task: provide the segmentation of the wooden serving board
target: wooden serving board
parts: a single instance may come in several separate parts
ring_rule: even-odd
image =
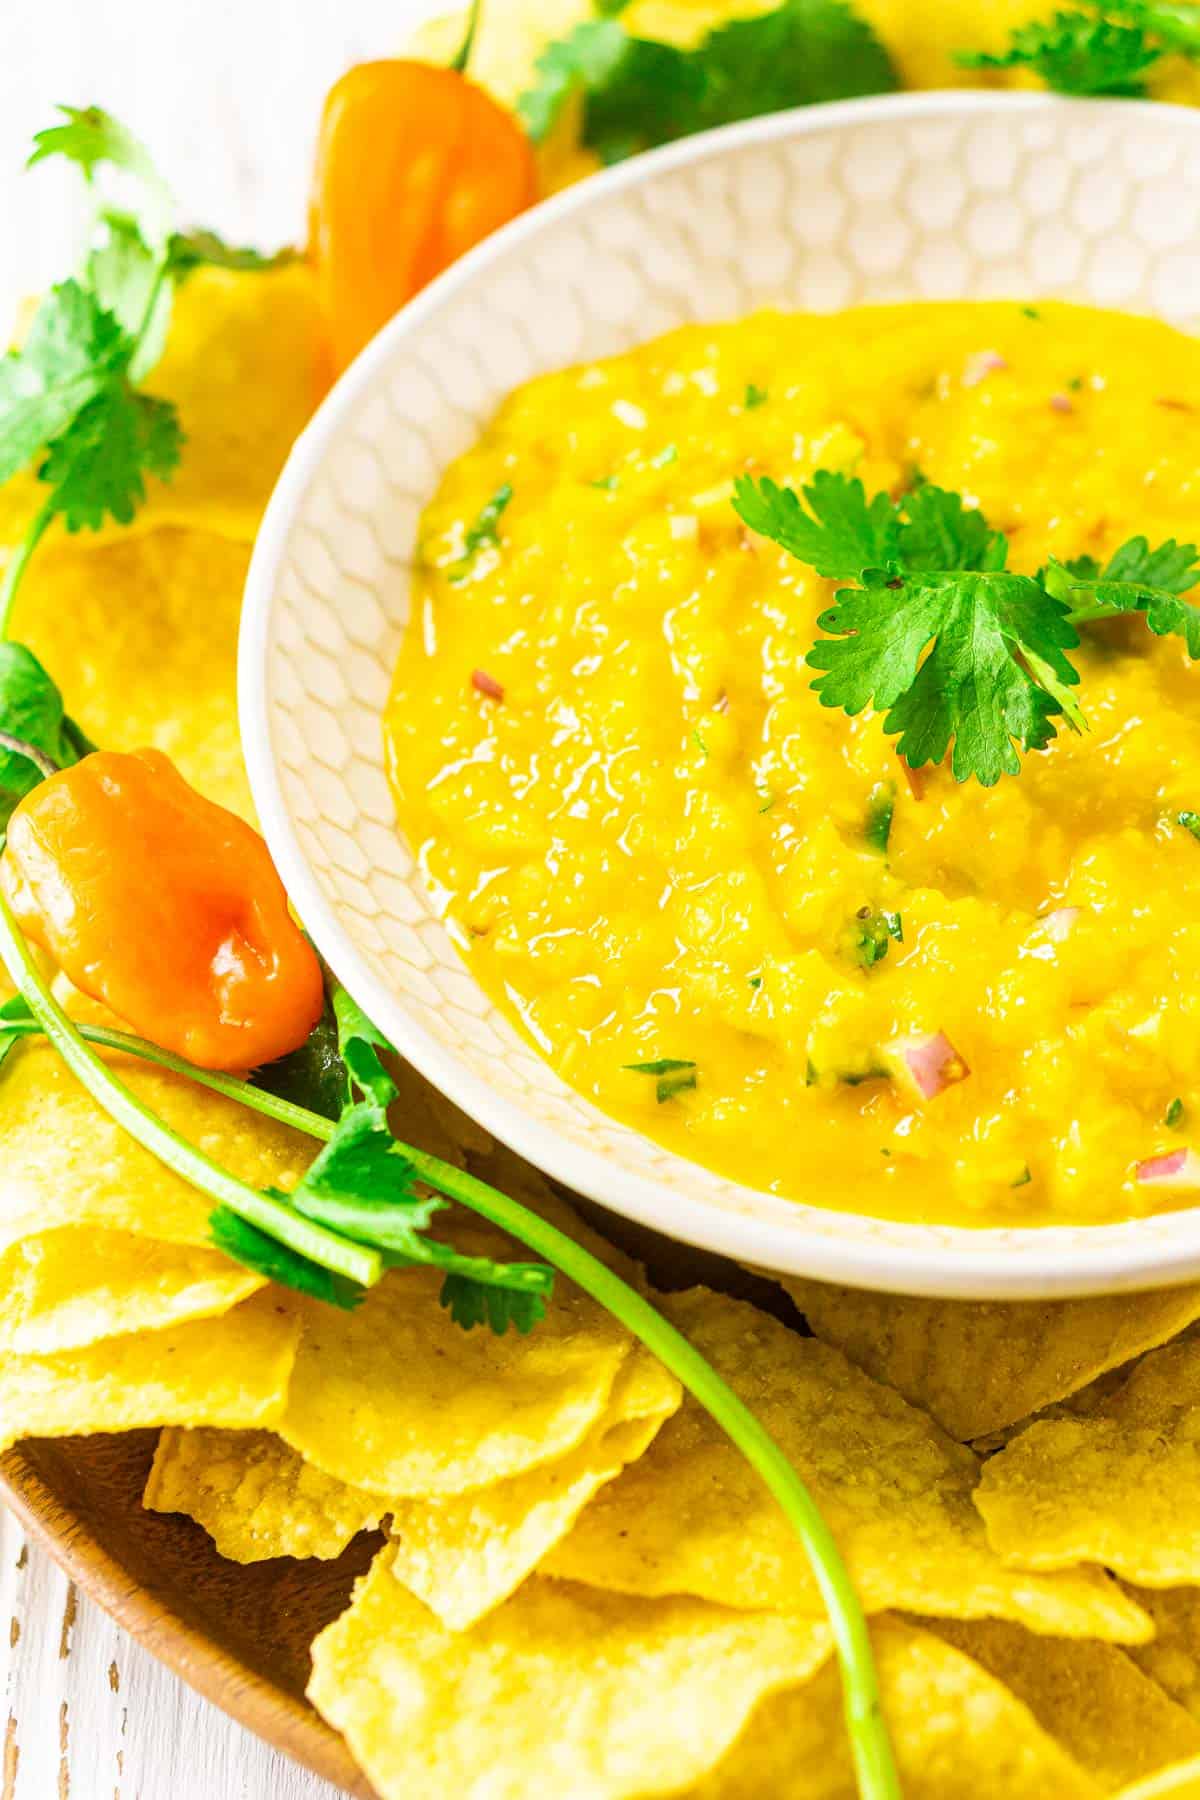
[[[204,1530],[186,1518],[147,1512],[140,1504],[157,1437],[155,1430],[120,1435],[26,1442],[0,1459],[0,1488],[3,1498],[67,1573],[145,1647],[199,1692],[276,1748],[358,1800],[375,1800],[340,1736],[327,1726],[304,1697],[311,1640],[346,1607],[354,1580],[367,1569],[382,1540],[378,1533],[362,1536],[334,1563],[277,1559],[245,1567],[220,1558]]]

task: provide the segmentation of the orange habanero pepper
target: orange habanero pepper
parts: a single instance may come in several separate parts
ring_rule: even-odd
[[[518,120],[463,74],[475,21],[454,67],[442,68],[414,60],[377,61],[351,68],[329,92],[322,118],[310,215],[310,249],[336,370],[340,371],[405,302],[476,243],[529,207],[538,196],[533,149]]]
[[[239,1071],[273,1060],[303,1043],[323,1010],[322,972],[317,957],[288,911],[287,897],[262,838],[240,818],[195,792],[161,751],[147,749],[128,753],[96,752],[51,777],[27,794],[11,815],[0,877],[17,921],[30,939],[50,952],[75,986],[106,1005],[139,1034],[206,1069]]]

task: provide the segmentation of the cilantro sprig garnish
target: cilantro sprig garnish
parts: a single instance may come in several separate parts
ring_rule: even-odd
[[[899,86],[894,66],[868,23],[844,0],[785,0],[771,12],[718,26],[691,50],[630,34],[610,6],[607,16],[583,22],[565,37],[550,44],[538,60],[536,83],[521,97],[517,108],[532,139],[541,142],[553,128],[565,104],[575,95],[583,96],[583,142],[609,163],[699,131],[799,105],[890,91]]]
[[[1200,21],[1193,8],[1172,4],[1167,0],[1083,0],[1083,4],[1057,10],[1045,20],[1027,22],[1013,29],[1007,47],[1001,54],[962,50],[955,59],[964,67],[999,70],[1027,69],[1041,77],[1054,91],[1080,96],[1141,97],[1146,93],[1145,77],[1164,55],[1173,52],[1194,56],[1200,53]]]
[[[1143,535],[1125,542],[1102,568],[1091,558],[1078,558],[1063,564],[1052,559],[1040,576],[1048,592],[1069,606],[1074,624],[1087,623],[1122,614],[1143,613],[1150,631],[1159,636],[1180,635],[1185,641],[1190,659],[1200,659],[1200,607],[1180,598],[1200,581],[1200,566],[1195,545],[1169,541],[1153,549]]]
[[[1196,549],[1171,541],[1152,550],[1144,538],[1129,539],[1101,571],[1095,563],[1052,564],[1031,577],[1008,570],[1008,540],[956,494],[925,482],[896,500],[882,493],[869,500],[859,479],[820,470],[799,494],[766,478],[738,478],[734,507],[743,522],[827,578],[854,581],[817,620],[824,633],[806,659],[820,674],[812,686],[822,704],[854,716],[870,706],[884,714],[883,730],[898,738],[898,753],[913,768],[949,760],[955,778],[989,785],[1020,770],[1019,750],[1044,750],[1057,734],[1057,720],[1080,732],[1086,723],[1076,695],[1080,676],[1068,654],[1080,645],[1079,625],[1122,614],[1143,613],[1152,632],[1183,636],[1190,657],[1200,656],[1200,610],[1180,597],[1200,576]]]
[[[422,1186],[409,1150],[395,1139],[386,1115],[398,1092],[381,1056],[394,1052],[344,988],[334,985],[329,1004],[337,1046],[332,1069],[322,1070],[317,1087],[322,1098],[330,1075],[343,1096],[339,1115],[324,1147],[291,1193],[272,1195],[303,1217],[345,1238],[381,1252],[385,1267],[428,1266],[443,1271],[442,1302],[465,1327],[486,1321],[500,1335],[511,1326],[526,1333],[543,1317],[554,1274],[545,1263],[508,1262],[462,1253],[428,1233],[447,1201]],[[329,1285],[324,1274],[278,1262],[275,1242],[267,1249],[257,1241],[263,1235],[223,1208],[213,1217],[213,1237],[225,1251],[287,1285],[301,1286],[343,1306],[357,1304],[363,1293],[343,1283]],[[259,1086],[271,1092],[270,1069],[260,1072]],[[271,1269],[255,1258],[274,1258]]]
[[[179,461],[184,432],[173,403],[143,392],[140,385],[162,352],[175,288],[201,262],[243,268],[272,266],[278,259],[230,248],[212,233],[173,230],[173,201],[147,150],[129,129],[99,107],[61,108],[63,121],[36,135],[30,166],[60,156],[75,164],[85,179],[93,206],[77,274],[49,290],[35,313],[22,346],[0,359],[0,484],[32,464],[45,489],[43,502],[9,561],[0,588],[0,629],[6,626],[20,581],[36,545],[56,517],[71,531],[97,530],[109,519],[128,524],[145,498],[147,479],[169,479]],[[113,177],[121,189],[119,204],[102,186],[105,175]]]

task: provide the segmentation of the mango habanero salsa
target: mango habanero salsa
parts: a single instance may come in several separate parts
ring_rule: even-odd
[[[834,1208],[964,1223],[1110,1221],[1182,1202],[1178,1187],[1137,1179],[1137,1165],[1200,1142],[1200,847],[1185,818],[1200,809],[1200,690],[1180,639],[1154,637],[1140,617],[1083,626],[1076,661],[1090,730],[1060,737],[992,787],[956,782],[946,765],[907,772],[877,717],[823,709],[804,660],[836,586],[743,527],[730,504],[734,476],[750,470],[797,486],[819,468],[857,473],[869,494],[925,480],[959,492],[1011,538],[1011,566],[1031,573],[1049,556],[1105,555],[1133,534],[1192,540],[1200,507],[1200,345],[1159,323],[1065,305],[919,304],[687,328],[630,354],[539,379],[511,397],[479,445],[450,468],[423,524],[423,566],[387,719],[400,819],[476,975],[569,1082],[606,1110],[693,1159],[749,1183]],[[896,1077],[887,1046],[941,1043],[948,1079],[929,1097]],[[694,1064],[657,1073],[628,1064]]]

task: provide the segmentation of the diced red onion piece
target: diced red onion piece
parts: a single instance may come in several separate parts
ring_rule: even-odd
[[[1057,393],[1050,397],[1049,405],[1052,410],[1061,414],[1069,414],[1074,412],[1074,406],[1069,396],[1063,393]]]
[[[504,700],[504,687],[491,676],[484,671],[477,669],[472,672],[471,683],[474,689],[484,697],[500,702]]]
[[[990,373],[1007,369],[1009,365],[1006,359],[993,349],[976,353],[968,359],[963,378],[963,386],[972,387],[979,385]]]
[[[1193,1149],[1185,1147],[1138,1163],[1135,1173],[1138,1184],[1160,1187],[1166,1190],[1200,1189],[1200,1157]]]
[[[922,1102],[930,1101],[951,1086],[965,1079],[971,1070],[943,1031],[900,1039],[884,1047],[883,1055],[892,1074]]]

